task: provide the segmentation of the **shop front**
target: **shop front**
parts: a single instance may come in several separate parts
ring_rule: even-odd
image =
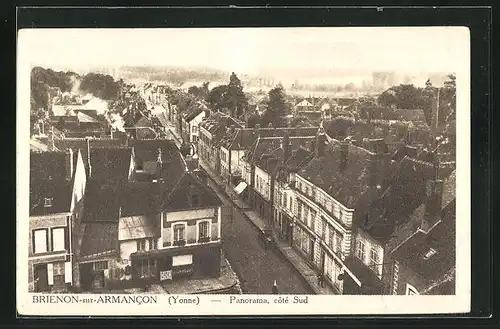
[[[211,277],[217,277],[220,273],[220,244],[215,244],[212,246],[189,246],[180,248],[176,248],[156,250],[131,254],[132,279],[135,281],[150,281],[159,282],[171,280],[178,280],[194,278]]]

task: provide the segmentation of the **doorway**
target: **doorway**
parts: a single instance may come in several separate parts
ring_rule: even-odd
[[[47,264],[35,264],[34,267],[35,288],[35,292],[48,292],[49,290],[48,279]]]

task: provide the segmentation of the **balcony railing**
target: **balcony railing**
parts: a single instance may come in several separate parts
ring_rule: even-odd
[[[177,240],[173,242],[173,245],[176,246],[184,246],[186,244],[186,240]]]
[[[210,240],[210,237],[201,237],[198,239],[198,243],[205,243],[210,242],[211,238]]]

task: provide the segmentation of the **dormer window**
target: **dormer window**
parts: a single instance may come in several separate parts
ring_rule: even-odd
[[[53,198],[45,198],[44,201],[44,207],[48,208],[51,207],[52,207]]]
[[[424,260],[428,260],[431,257],[437,253],[437,251],[435,249],[431,248],[430,248],[428,252],[425,254],[424,259]]]

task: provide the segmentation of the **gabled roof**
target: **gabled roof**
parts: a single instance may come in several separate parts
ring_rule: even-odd
[[[163,209],[170,211],[175,211],[193,209],[202,209],[222,206],[222,202],[214,191],[201,181],[193,173],[185,172],[179,179],[173,189],[164,191],[163,196]]]
[[[129,182],[126,188],[120,193],[121,217],[142,216],[158,213],[161,205],[161,197],[162,187],[160,183],[144,182]]]
[[[442,218],[440,222],[427,234],[422,231],[416,231],[410,236],[392,252],[393,257],[405,265],[410,267],[414,272],[427,280],[429,285],[445,276],[455,265],[455,230],[456,226],[455,215],[455,199],[443,209],[441,214]],[[413,220],[421,221],[421,213]],[[434,254],[429,256],[432,248]]]
[[[118,240],[121,241],[139,239],[150,238],[158,236],[159,231],[157,227],[157,223],[154,222],[153,218],[146,216],[139,215],[135,216],[124,217],[120,218],[118,231]]]
[[[104,223],[89,223],[85,224],[85,227],[80,252],[80,256],[88,256],[109,253],[116,252],[118,249],[118,222],[107,223],[103,222]]]
[[[72,169],[67,166],[67,159],[70,155],[64,152],[44,152],[40,153],[30,152],[30,216],[35,216],[59,213],[69,212],[71,207],[73,179],[65,179],[70,176],[68,171]],[[50,207],[45,207],[45,198],[52,199]]]
[[[186,122],[190,122],[203,112],[207,110],[208,110],[207,106],[199,102],[195,102],[191,103],[187,110],[182,114],[183,118]]]
[[[153,126],[150,120],[144,116],[140,116],[142,117],[134,124],[134,127],[138,128],[141,127],[151,127]]]
[[[305,99],[296,104],[296,107],[312,107],[313,105]]]
[[[80,110],[77,114],[78,121],[81,123],[98,123],[99,121],[92,117],[81,111]]]

